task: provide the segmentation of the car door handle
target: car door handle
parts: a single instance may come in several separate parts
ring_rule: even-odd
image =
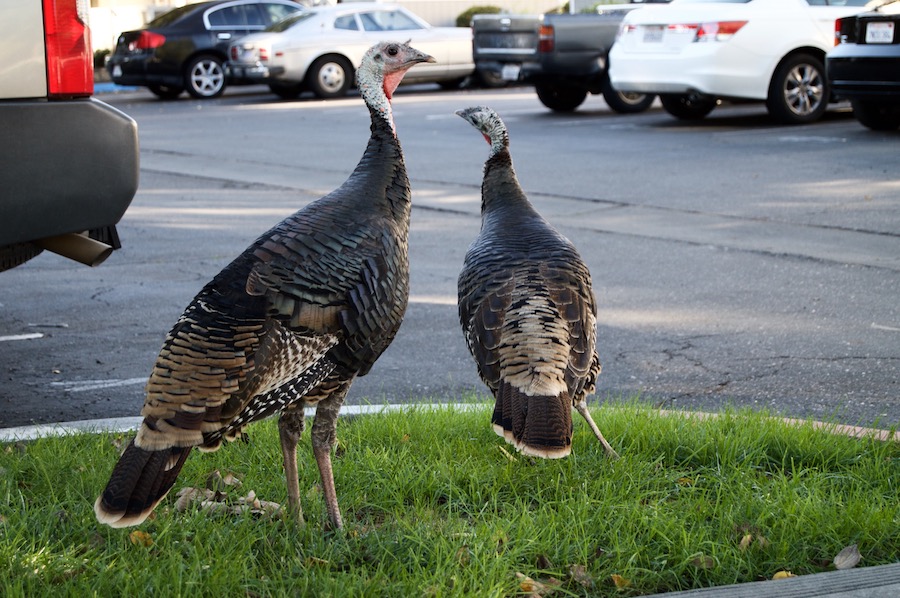
[[[217,34],[217,39],[225,41],[225,40],[229,40],[232,38],[232,34],[227,32],[221,32]]]

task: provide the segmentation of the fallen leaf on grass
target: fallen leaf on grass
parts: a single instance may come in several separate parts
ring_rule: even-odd
[[[772,578],[773,580],[790,578],[792,577],[796,577],[796,575],[789,571],[785,570],[782,570],[775,573]]]
[[[557,590],[560,586],[561,582],[554,578],[548,578],[542,581],[535,580],[517,571],[516,576],[519,581],[519,586],[521,590],[527,593],[534,598],[538,598],[549,595]]]
[[[587,568],[583,565],[571,565],[569,569],[569,577],[577,583],[586,588],[591,588],[594,584],[594,578],[587,572]]]
[[[837,570],[844,570],[853,568],[858,564],[861,559],[861,555],[856,544],[845,547],[834,558],[833,563]]]
[[[748,533],[743,536],[738,546],[741,551],[745,551],[751,547],[754,540],[754,535]],[[760,535],[755,536],[756,543],[758,548],[765,548],[769,545],[769,541],[764,537]]]
[[[632,581],[620,575],[616,574],[612,574],[611,578],[614,584],[617,589],[623,589],[629,587]]]
[[[153,544],[153,540],[151,535],[145,532],[138,530],[134,530],[129,535],[129,539],[131,543],[137,546],[147,547],[151,547]]]
[[[703,569],[713,569],[715,566],[715,560],[711,557],[703,554],[699,554],[689,562],[693,565],[698,568]]]

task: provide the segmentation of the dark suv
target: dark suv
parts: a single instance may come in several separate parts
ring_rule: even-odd
[[[191,4],[172,10],[155,19],[142,29],[122,33],[106,67],[114,83],[121,85],[146,86],[161,99],[174,99],[186,90],[192,96],[200,99],[219,97],[227,85],[224,66],[228,44],[246,34],[263,30],[270,25],[304,8],[300,3],[289,0],[225,0]]]

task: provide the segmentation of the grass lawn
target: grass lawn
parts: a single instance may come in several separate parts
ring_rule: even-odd
[[[898,443],[831,435],[807,425],[794,426],[750,412],[733,412],[708,420],[666,416],[638,403],[592,410],[595,420],[622,458],[611,462],[577,414],[573,456],[559,461],[534,460],[517,454],[490,430],[488,405],[466,410],[433,407],[340,420],[334,472],[346,529],[336,533],[323,531],[326,517],[307,431],[300,448],[301,488],[307,525],[299,526],[284,514],[212,513],[195,506],[179,511],[174,493],[185,487],[205,487],[212,471],[241,479],[241,486],[215,482],[219,499],[233,505],[252,490],[259,499],[283,503],[285,492],[275,421],[250,428],[250,443],[234,443],[213,454],[192,454],[173,490],[152,519],[135,529],[114,530],[96,523],[91,506],[106,481],[126,437],[113,434],[85,434],[0,445],[0,593],[4,596],[448,596],[629,596],[768,579],[785,570],[800,575],[835,569],[832,560],[845,546],[857,545],[863,567],[900,561],[900,447]]]

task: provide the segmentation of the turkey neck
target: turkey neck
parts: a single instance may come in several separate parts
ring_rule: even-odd
[[[491,155],[485,164],[482,188],[482,203],[481,210],[485,225],[495,224],[502,229],[511,229],[517,221],[528,220],[539,216],[531,204],[521,187],[515,173],[508,148],[504,148]]]
[[[346,183],[360,186],[368,192],[360,195],[361,200],[365,195],[368,203],[386,212],[406,230],[408,227],[411,207],[409,182],[401,147],[395,133],[391,104],[381,84],[367,84],[363,78],[359,85],[360,92],[369,110],[371,119],[370,136],[366,149],[360,161]],[[365,205],[359,207],[365,209]]]

